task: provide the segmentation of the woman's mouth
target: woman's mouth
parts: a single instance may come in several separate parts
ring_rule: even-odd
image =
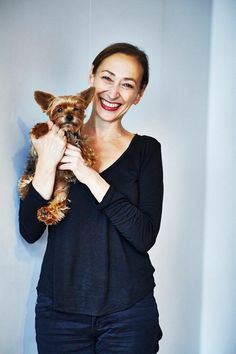
[[[100,98],[100,100],[102,108],[108,111],[115,111],[122,105],[119,103],[113,103],[106,100],[102,98]]]

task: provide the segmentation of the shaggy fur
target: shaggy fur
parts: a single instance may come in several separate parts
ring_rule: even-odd
[[[80,130],[83,124],[85,114],[85,110],[93,98],[95,88],[91,87],[90,88],[78,94],[69,96],[53,96],[52,94],[40,91],[35,91],[34,96],[36,101],[54,124],[65,130],[67,142],[80,148],[83,157],[87,165],[91,167],[94,165],[95,161],[94,153],[87,143],[86,138],[80,135]],[[46,206],[40,208],[37,213],[37,219],[48,225],[56,224],[64,218],[69,209],[68,202],[69,183],[77,181],[72,171],[57,170],[52,198]],[[29,185],[33,179],[37,162],[37,154],[32,144],[27,161],[26,167],[24,173],[19,182],[18,187],[19,194],[21,199],[25,198],[29,189]],[[30,136],[33,136],[37,139],[46,134],[49,129],[47,123],[38,123],[31,129]]]

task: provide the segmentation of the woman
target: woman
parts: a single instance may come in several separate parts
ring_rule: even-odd
[[[139,102],[148,83],[149,73],[147,55],[135,46],[125,43],[116,43],[104,49],[94,60],[90,75],[90,84],[95,87],[95,93],[91,116],[85,124],[82,133],[86,135],[97,156],[95,169],[88,167],[84,162],[79,149],[66,143],[63,130],[49,122],[50,130],[47,135],[33,142],[38,154],[38,161],[34,178],[26,198],[21,202],[19,217],[21,234],[30,243],[38,241],[46,226],[37,220],[36,211],[50,199],[53,189],[56,168],[73,171],[78,181],[70,187],[71,208],[66,218],[55,226],[48,226],[48,241],[37,289],[38,293],[36,308],[36,337],[39,354],[56,353],[149,354],[158,352],[159,346],[158,342],[162,337],[157,306],[153,293],[155,285],[153,274],[154,270],[147,253],[154,244],[160,227],[163,193],[163,181],[160,143],[154,138],[131,133],[122,126],[122,118],[131,106]]]

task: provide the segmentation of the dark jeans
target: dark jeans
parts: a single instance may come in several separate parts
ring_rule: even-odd
[[[52,304],[52,300],[39,292],[36,307],[36,338],[39,354],[50,354],[48,353],[61,354],[77,353],[86,354],[153,354],[158,352],[159,348],[159,341],[162,336],[162,331],[159,325],[159,315],[156,302],[152,292],[136,303],[127,309],[110,314],[99,316],[95,316],[79,314],[70,314],[54,310]]]

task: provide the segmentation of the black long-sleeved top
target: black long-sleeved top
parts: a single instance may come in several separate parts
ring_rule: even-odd
[[[42,265],[38,289],[53,299],[55,309],[67,312],[87,314],[96,316],[110,313],[127,308],[142,298],[156,286],[153,275],[155,270],[151,263],[148,252],[154,244],[159,230],[162,210],[163,190],[163,175],[160,143],[152,137],[135,134],[129,146],[121,156],[109,167],[99,174],[111,185],[102,200],[99,204],[86,185],[78,181],[71,185],[69,196],[71,209],[65,219],[56,225],[48,227],[48,242]],[[47,203],[31,184],[26,198],[20,202],[19,218],[20,232],[26,241],[32,243],[38,240],[45,229],[45,224],[36,219],[36,210]]]

